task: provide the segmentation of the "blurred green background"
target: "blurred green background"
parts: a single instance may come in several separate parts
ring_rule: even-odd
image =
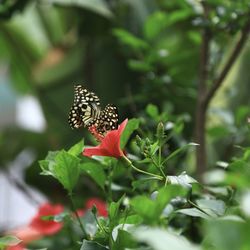
[[[203,27],[208,24],[203,19],[203,10],[200,1],[192,0],[49,0],[32,1],[24,0],[1,0],[0,5],[0,168],[5,172],[20,153],[27,149],[32,151],[33,159],[26,172],[25,180],[46,194],[61,198],[65,191],[53,180],[39,176],[38,160],[44,158],[49,150],[68,148],[84,137],[87,143],[94,142],[85,129],[71,130],[67,121],[68,113],[73,100],[73,84],[82,84],[101,98],[102,104],[113,103],[119,107],[120,122],[127,118],[140,118],[144,127],[150,129],[157,121],[155,113],[164,113],[163,121],[181,122],[180,136],[171,141],[173,148],[185,142],[194,141],[194,122],[199,76],[201,36]],[[249,115],[249,81],[250,43],[248,42],[211,104],[208,115],[207,130],[209,168],[215,167],[217,161],[227,161],[238,152],[234,145],[248,145],[250,139],[246,120]],[[240,31],[249,15],[250,1],[216,0],[209,0],[210,12],[209,23],[213,36],[210,48],[209,81],[212,81],[223,64],[224,59],[235,45]],[[188,154],[172,169],[184,166],[194,176],[196,169],[193,154]],[[19,107],[26,100],[26,106]]]

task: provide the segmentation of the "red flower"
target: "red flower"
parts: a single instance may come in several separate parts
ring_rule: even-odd
[[[97,198],[91,198],[87,200],[86,205],[86,209],[90,209],[95,205],[97,209],[99,217],[100,216],[106,217],[108,216],[107,207],[105,202]]]
[[[38,212],[37,215],[35,215],[30,224],[30,228],[31,227],[39,232],[44,235],[52,235],[58,232],[62,227],[62,223],[49,220],[43,220],[42,216],[52,216],[57,215],[63,212],[64,209],[62,205],[52,205],[48,203],[46,203],[41,206],[40,207]]]
[[[99,145],[95,147],[85,148],[82,155],[90,157],[94,155],[101,156],[108,156],[118,158],[124,156],[124,153],[120,147],[120,139],[128,121],[128,119],[125,119],[119,126],[117,130],[113,130],[108,132],[104,138],[100,138],[101,142],[100,145]]]
[[[25,250],[26,249],[24,245],[20,243],[20,244],[13,246],[9,246],[5,249],[8,250]]]
[[[100,216],[107,217],[108,215],[106,203],[98,198],[89,198],[86,202],[84,209],[78,209],[77,212],[78,216],[80,217],[84,216],[87,210],[92,209],[93,206],[95,205],[97,209],[99,217]]]
[[[19,239],[23,241],[22,242],[16,245],[12,246],[8,246],[7,250],[22,250],[26,249],[25,246],[25,244],[39,239],[43,237],[43,236],[41,233],[29,226],[25,226],[25,227],[20,228],[13,231],[9,232],[9,234],[14,235]]]

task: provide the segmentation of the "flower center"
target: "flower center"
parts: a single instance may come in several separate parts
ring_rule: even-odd
[[[98,142],[102,142],[102,140],[103,140],[105,136],[101,134],[97,131],[97,129],[95,125],[93,125],[88,128],[88,129],[93,136],[95,137]]]

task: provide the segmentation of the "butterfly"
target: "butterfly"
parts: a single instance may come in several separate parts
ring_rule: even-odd
[[[89,92],[87,89],[80,85],[75,85],[74,90],[74,101],[69,113],[68,121],[71,128],[79,128],[83,126],[89,129],[94,127],[96,132],[103,138],[107,132],[118,128],[118,110],[115,105],[109,104],[102,110],[100,104],[100,100],[98,96],[93,92]]]

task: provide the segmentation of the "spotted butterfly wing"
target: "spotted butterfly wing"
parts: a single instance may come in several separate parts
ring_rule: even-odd
[[[104,134],[108,131],[117,129],[118,127],[118,111],[116,106],[111,104],[108,104],[105,108],[105,109],[101,111],[100,116],[96,119],[94,124],[96,127],[97,132],[103,135]]]
[[[80,85],[76,85],[75,88],[75,93],[74,102],[69,114],[69,118],[68,120],[71,128],[79,128],[82,126],[90,128],[94,126],[94,129],[99,135],[104,136],[106,132],[112,130],[117,129],[118,125],[118,114],[117,107],[113,105],[109,104],[106,106],[104,110],[101,110],[100,105],[100,100],[96,94],[87,90]]]
[[[93,92],[89,92],[88,90],[84,88],[80,85],[76,85],[74,89],[74,102],[72,106],[70,111],[68,120],[71,127],[72,128],[79,128],[83,126],[87,126],[91,124],[97,117],[99,117],[101,111],[99,98]]]

